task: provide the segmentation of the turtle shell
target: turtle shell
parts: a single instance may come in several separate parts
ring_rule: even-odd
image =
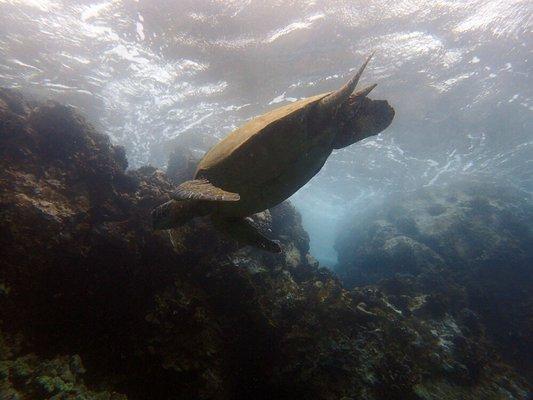
[[[231,133],[209,151],[199,163],[195,178],[207,179],[214,184],[227,190],[242,193],[277,179],[282,176],[303,157],[307,157],[311,146],[316,145],[310,136],[312,131],[308,125],[310,112],[315,104],[330,93],[325,93],[320,95],[309,97],[276,109],[255,118]],[[303,178],[305,183],[308,178]]]

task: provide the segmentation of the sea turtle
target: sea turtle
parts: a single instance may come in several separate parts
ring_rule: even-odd
[[[277,241],[271,240],[259,232],[249,217],[254,214],[275,206],[288,198],[318,173],[333,150],[341,148],[383,131],[393,121],[394,109],[384,100],[371,100],[367,96],[376,85],[372,85],[353,93],[360,78],[372,55],[370,55],[353,78],[338,90],[303,99],[271,111],[255,118],[234,131],[207,152],[197,167],[193,180],[187,181],[178,186],[171,196],[172,200],[155,208],[152,213],[154,230],[176,228],[194,217],[210,215],[215,227],[244,245],[251,245],[273,252],[280,252],[281,248]]]

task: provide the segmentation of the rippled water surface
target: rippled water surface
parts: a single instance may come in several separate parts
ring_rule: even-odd
[[[170,149],[178,143],[193,149],[199,157],[215,142],[248,119],[287,102],[339,87],[372,49],[378,50],[362,81],[379,83],[372,97],[385,98],[397,109],[392,126],[379,136],[335,152],[319,175],[293,197],[311,234],[314,253],[325,263],[334,263],[333,237],[337,224],[347,207],[364,208],[385,193],[439,184],[467,176],[482,180],[503,180],[531,193],[533,186],[533,85],[531,74],[533,7],[529,0],[413,1],[315,1],[195,0],[157,1],[88,1],[0,0],[0,85],[17,88],[72,104],[82,110],[100,129],[110,134],[115,142],[126,147],[132,167],[149,163],[163,167]]]

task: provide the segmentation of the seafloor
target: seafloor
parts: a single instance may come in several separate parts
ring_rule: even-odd
[[[282,239],[284,254],[272,255],[225,241],[202,219],[174,233],[178,249],[174,250],[167,233],[151,231],[150,210],[167,199],[176,182],[188,178],[192,166],[185,153],[176,152],[167,174],[150,166],[128,171],[125,154],[68,106],[25,100],[19,93],[4,89],[0,91],[0,399],[413,399],[526,399],[530,388],[532,343],[531,229],[520,219],[531,217],[531,203],[502,192],[472,191],[460,186],[442,201],[439,192],[401,201],[405,209],[383,208],[371,220],[347,226],[338,240],[340,278],[309,257],[308,237],[294,208],[286,202],[262,215],[258,223],[271,226],[272,236]],[[456,238],[454,230],[467,233]]]

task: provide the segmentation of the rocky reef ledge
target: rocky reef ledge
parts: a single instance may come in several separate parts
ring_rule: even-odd
[[[472,179],[467,181],[458,181],[442,186],[426,187],[416,191],[392,195],[359,215],[355,214],[345,220],[345,224],[340,231],[335,244],[340,258],[335,270],[347,288],[377,283],[389,293],[389,300],[402,311],[432,307],[448,319],[459,319],[468,314],[470,319],[476,319],[505,361],[511,364],[531,380],[533,375],[533,202],[530,194],[503,182],[489,182]],[[416,306],[411,302],[418,298]]]
[[[149,214],[152,207],[166,200],[174,184],[162,171],[149,167],[128,171],[124,150],[113,145],[71,108],[55,103],[37,103],[25,100],[19,93],[4,89],[0,93],[0,399],[12,399],[438,399],[526,399],[528,384],[496,355],[479,320],[465,310],[453,320],[437,305],[409,297],[410,307],[425,303],[416,313],[400,309],[387,288],[376,285],[345,290],[332,272],[318,266],[308,254],[308,239],[295,210],[288,202],[270,210],[272,234],[283,239],[284,254],[272,255],[246,248],[240,250],[214,233],[202,219],[176,233],[182,250],[174,251],[167,233],[151,231]]]

